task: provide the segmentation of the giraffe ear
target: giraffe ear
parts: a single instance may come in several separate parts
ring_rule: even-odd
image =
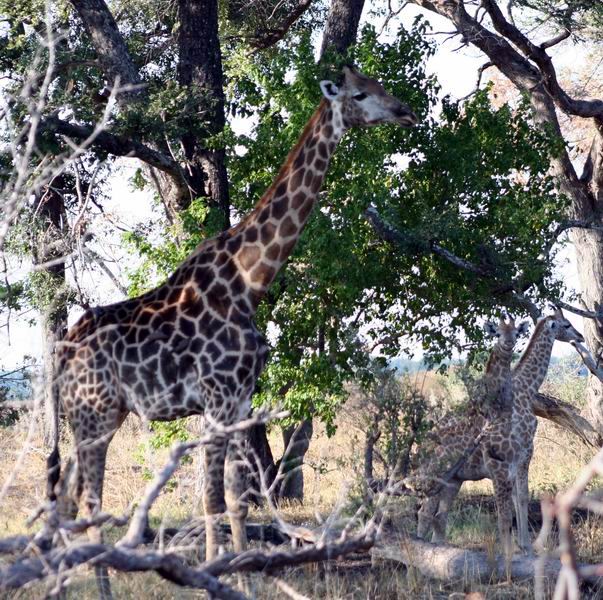
[[[524,321],[522,322],[521,322],[517,329],[517,334],[520,336],[526,334],[529,330],[529,323],[528,321]]]
[[[489,321],[485,323],[484,328],[486,334],[492,337],[496,337],[497,335],[497,329],[495,325],[491,322]]]
[[[320,82],[321,90],[324,96],[329,100],[334,100],[339,94],[339,89],[336,84],[329,80],[324,80]]]

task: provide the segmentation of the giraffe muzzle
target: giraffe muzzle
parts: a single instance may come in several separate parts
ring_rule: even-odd
[[[411,110],[403,106],[398,109],[394,122],[404,127],[412,127],[418,124],[419,120],[415,113]]]

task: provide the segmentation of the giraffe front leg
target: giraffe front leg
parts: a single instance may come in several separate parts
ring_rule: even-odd
[[[96,441],[84,440],[78,443],[78,466],[80,471],[82,484],[82,511],[87,518],[92,518],[101,510],[102,498],[102,492],[107,451],[109,443],[108,436],[101,436]],[[112,594],[107,567],[97,566],[95,572],[99,596],[103,600],[112,600]],[[90,527],[87,532],[92,543],[99,544],[103,543],[102,531],[97,527]]]
[[[512,517],[512,507],[513,485],[509,479],[506,472],[492,476],[494,487],[500,541],[503,551],[505,563],[505,571],[507,579],[510,580],[511,570],[511,563],[513,556]]]
[[[433,523],[433,532],[432,541],[435,543],[443,543],[446,539],[446,532],[448,517],[450,511],[461,487],[461,481],[453,480],[446,483],[439,495],[439,501],[437,511]]]
[[[213,443],[205,447],[205,479],[203,493],[203,498],[206,526],[206,560],[210,560],[217,556],[220,543],[219,532],[219,522],[225,511],[224,475],[225,459],[228,441],[220,438]]]
[[[518,533],[518,541],[520,549],[525,553],[529,554],[533,552],[530,536],[528,517],[529,497],[529,485],[528,480],[529,464],[529,460],[520,466],[515,479],[514,491],[514,500]]]

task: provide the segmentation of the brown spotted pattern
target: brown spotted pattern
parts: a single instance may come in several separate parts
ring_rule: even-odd
[[[58,345],[55,390],[74,431],[76,458],[65,471],[58,487],[59,496],[72,496],[76,506],[80,499],[87,514],[100,510],[107,446],[129,412],[146,419],[169,420],[201,413],[221,424],[233,424],[249,415],[251,395],[267,358],[268,346],[252,322],[259,302],[292,251],[314,205],[331,156],[348,123],[367,125],[387,121],[409,126],[417,121],[410,109],[384,91],[381,85],[346,67],[343,86],[321,102],[275,180],[250,214],[234,227],[201,244],[164,284],[137,298],[90,310],[71,328],[65,340]],[[217,518],[228,507],[235,549],[242,550],[246,543],[245,533],[246,503],[240,498],[245,491],[245,479],[228,455],[237,445],[218,438],[206,449],[204,503],[208,524],[206,528],[207,558],[214,557],[218,549]],[[351,110],[350,97],[362,87],[376,90],[363,117],[345,113]],[[329,91],[338,89],[327,81]]]

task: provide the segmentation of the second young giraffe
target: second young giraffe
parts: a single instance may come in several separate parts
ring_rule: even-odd
[[[488,360],[483,378],[474,392],[468,411],[461,416],[453,418],[437,426],[427,441],[427,446],[421,453],[427,458],[417,469],[417,476],[432,482],[431,487],[437,489],[436,493],[429,491],[431,486],[423,484],[426,496],[422,503],[418,516],[418,537],[425,537],[429,528],[433,529],[433,542],[444,541],[448,513],[468,468],[478,457],[484,472],[494,483],[498,520],[499,534],[507,560],[511,555],[511,543],[510,530],[512,519],[511,510],[510,465],[501,465],[497,458],[503,450],[500,446],[500,434],[505,428],[504,419],[509,420],[512,401],[511,364],[514,349],[519,336],[527,330],[527,322],[516,326],[513,319],[506,321],[501,319],[497,327],[487,323],[486,330],[488,334],[497,338]],[[473,446],[480,433],[483,437],[480,445],[466,459],[460,470],[442,483],[439,476]]]
[[[423,538],[433,523],[433,541],[444,542],[448,513],[464,481],[488,478],[493,479],[500,527],[506,554],[512,552],[511,526],[512,522],[511,497],[516,517],[519,546],[523,552],[530,552],[531,546],[528,522],[528,471],[533,452],[533,443],[537,422],[532,406],[533,400],[544,380],[549,366],[553,344],[557,340],[571,343],[583,341],[583,337],[564,316],[562,311],[558,310],[553,314],[539,320],[527,346],[517,364],[511,371],[511,383],[512,399],[511,410],[503,410],[489,415],[491,422],[480,450],[473,453],[454,478],[433,497],[428,497],[423,503],[419,512],[418,535]],[[471,444],[485,423],[486,417],[482,414],[476,414],[477,419],[465,418],[458,422],[454,436],[443,428],[444,434],[439,437],[442,452],[448,440],[453,437],[465,444]],[[504,495],[503,499],[499,497],[496,474],[492,477],[490,472],[493,467],[498,474],[498,487]],[[504,514],[500,514],[501,506]]]
[[[352,127],[392,123],[406,128],[415,125],[418,119],[408,106],[386,92],[380,83],[346,66],[341,86],[327,80],[320,83],[324,97],[271,185],[254,208],[239,224],[200,245],[162,285],[136,298],[89,310],[71,329],[57,349],[55,395],[61,401],[74,433],[77,466],[56,486],[59,458],[57,445],[49,460],[49,486],[51,498],[70,487],[75,501],[82,497],[83,510],[88,516],[100,510],[108,444],[130,411],[146,419],[169,420],[202,413],[218,424],[229,425],[248,417],[255,383],[266,362],[268,347],[252,321],[261,299],[291,253],[315,204],[331,157],[344,133]],[[206,518],[206,557],[213,558],[218,551],[218,517],[228,508],[235,551],[243,550],[246,544],[245,525],[247,506],[241,499],[244,483],[234,461],[225,460],[235,443],[218,436],[205,450],[204,506]]]

